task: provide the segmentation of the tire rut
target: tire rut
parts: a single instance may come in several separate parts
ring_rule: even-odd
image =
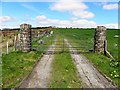
[[[35,67],[28,77],[23,81],[19,87],[20,88],[47,88],[47,84],[50,78],[51,66],[52,60],[54,59],[54,55],[52,54],[44,54],[42,58],[40,59]],[[48,50],[49,51],[50,51],[54,52],[55,48],[55,44],[53,44],[53,46],[52,44]],[[46,53],[48,53],[47,51]]]
[[[75,53],[71,53],[71,57],[72,57],[77,68],[79,75],[81,78],[83,83],[85,83],[85,87],[84,85],[83,88],[118,88],[115,86],[111,84],[113,83],[110,82],[100,73],[99,72],[92,64],[92,63],[89,62],[89,60],[87,60],[87,58],[81,54],[75,54],[77,51],[78,50],[73,49],[71,45],[68,43],[67,39],[65,39],[65,43],[68,45],[69,51],[70,52],[75,52]]]

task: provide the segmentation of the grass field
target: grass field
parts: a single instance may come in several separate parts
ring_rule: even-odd
[[[80,50],[84,52],[86,51],[87,52],[92,49],[93,51],[94,46],[93,48],[94,44],[94,30],[96,29],[71,29],[67,28],[69,29],[63,29],[65,28],[59,29],[59,27],[56,31],[57,34],[62,34],[63,36],[61,37],[66,38],[67,38],[71,44],[77,47],[80,47]],[[118,59],[118,38],[114,38],[115,35],[118,35],[118,30],[107,30],[107,36],[106,36],[108,44],[107,43],[108,48],[107,48],[108,50],[113,56],[117,61]],[[114,45],[116,44],[117,46]]]
[[[114,38],[115,35],[118,35],[118,30],[107,30],[107,34],[108,50],[113,56],[115,59],[115,61],[114,61],[107,57],[103,55],[91,53],[85,53],[83,52],[88,52],[89,50],[93,50],[94,40],[94,30],[96,29],[73,29],[69,28],[65,29],[57,28],[52,30],[54,30],[54,36],[48,37],[46,36],[39,38],[34,39],[32,43],[32,48],[33,46],[34,50],[28,53],[23,53],[18,51],[10,52],[8,55],[4,54],[2,56],[2,75],[3,73],[2,77],[3,81],[2,80],[3,86],[2,84],[3,87],[12,88],[16,87],[25,76],[30,72],[38,57],[40,57],[44,51],[45,50],[49,47],[50,44],[54,43],[53,41],[55,38],[55,36],[59,36],[60,39],[66,38],[70,44],[74,47],[78,47],[79,51],[84,53],[83,54],[95,65],[96,68],[104,74],[106,75],[113,80],[113,84],[114,83],[118,86],[120,85],[118,81],[120,81],[120,77],[118,69],[119,68],[118,61],[118,38]],[[53,74],[53,78],[51,78],[51,82],[49,85],[49,87],[55,87],[53,88],[60,87],[65,87],[63,88],[72,87],[80,87],[80,83],[77,76],[76,75],[76,69],[73,63],[69,53],[60,53],[62,54],[57,54],[56,53],[54,62],[52,64],[53,69],[52,74]],[[41,39],[46,43],[42,44],[38,44],[37,41],[39,40]],[[69,49],[64,49],[64,51],[65,51]],[[59,42],[57,43],[61,43],[63,42]]]
[[[110,55],[114,55],[113,56],[117,61],[118,59],[118,39],[120,38],[116,38],[113,36],[118,35],[119,35],[118,30],[108,30],[107,33],[107,41],[108,45],[107,43],[108,51],[112,54]]]

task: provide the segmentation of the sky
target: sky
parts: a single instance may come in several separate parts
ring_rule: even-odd
[[[98,26],[104,26],[108,28],[118,28],[118,2],[111,2],[107,1],[101,2],[89,2],[82,0],[67,0],[51,1],[24,1],[16,0],[16,2],[13,0],[5,0],[0,3],[1,12],[0,13],[0,28],[19,28],[21,23],[22,24],[25,23],[30,24],[34,27],[48,26],[65,27],[70,27],[89,28],[95,28]]]

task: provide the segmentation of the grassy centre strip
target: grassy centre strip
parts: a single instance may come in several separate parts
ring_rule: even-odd
[[[77,71],[77,70],[73,62],[72,63],[72,59],[69,53],[68,53],[62,52],[64,53],[59,53],[55,54],[55,57],[52,63],[52,67],[51,78],[49,85],[49,87],[54,88],[79,88],[80,86],[80,82],[79,78],[76,73]],[[59,40],[60,41],[56,43],[59,45],[61,44],[58,44],[62,42],[62,41],[59,37],[58,41]],[[63,49],[62,47],[61,50]],[[66,47],[65,45],[64,47]],[[66,48],[65,50],[67,50]]]

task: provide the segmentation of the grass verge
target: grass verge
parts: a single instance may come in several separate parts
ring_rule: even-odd
[[[0,62],[0,88],[2,88],[2,64]]]
[[[5,55],[2,55],[2,87],[5,88],[15,88],[22,80],[32,69],[33,66],[37,59],[40,55],[41,54],[35,51],[32,51],[28,53],[25,53],[17,51],[18,52],[12,52],[7,55],[3,54]]]
[[[120,87],[120,82],[119,67],[118,62],[113,61],[105,56],[103,55],[92,53],[88,53],[90,54],[87,53],[85,54],[84,54],[94,65],[100,72],[104,74],[111,79],[113,83],[119,87]]]

